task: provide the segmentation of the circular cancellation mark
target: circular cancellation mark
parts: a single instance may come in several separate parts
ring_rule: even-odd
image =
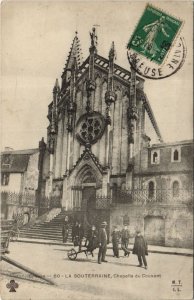
[[[186,56],[186,46],[183,37],[178,37],[176,41],[172,46],[165,42],[165,39],[161,46],[162,50],[161,55],[167,51],[169,51],[163,63],[160,65],[138,52],[137,52],[128,46],[127,52],[128,60],[131,66],[139,75],[149,79],[156,79],[154,80],[166,78],[174,74],[181,68],[184,63]]]

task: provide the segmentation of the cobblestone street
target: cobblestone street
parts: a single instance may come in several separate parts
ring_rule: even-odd
[[[57,245],[47,245],[24,243],[16,243],[10,243],[10,252],[9,257],[40,273],[55,282],[55,286],[48,285],[44,282],[5,262],[1,262],[1,293],[2,299],[26,300],[67,299],[82,299],[86,300],[115,299],[178,299],[192,299],[192,257],[173,255],[149,253],[148,260],[148,270],[137,267],[138,263],[136,256],[131,254],[129,258],[124,258],[121,250],[120,253],[120,258],[114,258],[110,249],[108,250],[107,255],[108,263],[104,263],[100,265],[97,262],[97,249],[93,258],[90,255],[87,260],[85,254],[80,254],[75,261],[70,261],[67,257],[67,249],[71,248]],[[19,284],[16,293],[10,293],[6,285],[12,278]],[[176,287],[172,287],[172,281],[177,282],[181,280],[182,287],[179,287],[179,293]]]

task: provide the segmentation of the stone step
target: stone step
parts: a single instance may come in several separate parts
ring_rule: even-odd
[[[62,235],[54,235],[50,234],[52,235],[48,234],[46,235],[43,233],[36,233],[24,232],[26,233],[21,233],[20,236],[21,237],[36,238],[34,237],[38,238],[43,239],[41,238],[59,240],[63,241],[62,240]],[[71,237],[67,237],[69,238],[67,239],[71,241]]]
[[[39,234],[39,233],[47,235],[51,235],[56,236],[54,235],[61,236],[62,236],[62,232],[60,230],[59,232],[53,231],[47,231],[41,230],[31,229],[33,230],[25,231],[21,231],[19,232],[23,234],[27,233],[31,233],[35,234],[33,233],[37,234],[35,233]]]
[[[50,227],[55,228],[60,228],[58,227],[62,228],[63,224],[45,224],[41,225],[41,227],[50,228]],[[34,227],[34,226],[33,225],[33,227]]]
[[[54,237],[48,237],[44,235],[37,235],[39,236],[35,235],[30,235],[30,236],[26,234],[23,234],[19,237],[24,238],[26,238],[31,239],[29,238],[33,239],[37,239],[52,240],[61,241],[62,243],[62,238]]]
[[[35,230],[32,230],[28,231],[20,231],[20,234],[42,234],[50,236],[50,235],[55,236],[55,235],[58,236],[62,236],[62,233],[60,232],[48,232]]]
[[[40,230],[42,229],[46,229],[50,230],[48,229],[58,230],[62,230],[62,226],[35,226],[31,227],[28,229],[29,228],[22,228],[22,230],[27,230],[32,229],[30,228],[35,228]],[[72,228],[69,228],[69,232],[72,232]]]
[[[35,225],[29,228],[24,227],[20,229],[20,236],[26,238],[30,238],[54,240],[62,241],[62,227],[64,223],[64,219],[67,214],[65,213],[67,212],[60,212],[59,214],[49,221],[45,221],[41,223]],[[72,227],[71,224],[69,228],[68,241],[72,242],[72,240],[71,236],[72,232]]]
[[[53,235],[57,234],[62,235],[62,229],[61,227],[57,228],[47,227],[32,227],[28,229],[20,229],[21,234],[22,233],[29,232],[27,233],[32,232],[37,232],[37,233],[41,232],[46,234],[50,233],[48,234],[53,234]],[[70,229],[69,231],[69,235],[71,235],[72,231]]]

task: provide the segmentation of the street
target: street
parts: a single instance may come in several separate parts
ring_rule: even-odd
[[[71,248],[70,246],[48,245],[15,242],[10,244],[10,252],[9,257],[54,281],[56,285],[52,286],[37,278],[3,261],[1,263],[1,296],[3,300],[11,299],[18,300],[51,299],[62,300],[70,299],[83,300],[101,300],[148,299],[192,299],[192,288],[193,258],[184,256],[150,253],[147,258],[148,264],[148,270],[137,267],[138,263],[136,255],[130,254],[129,258],[124,258],[122,250],[120,253],[120,258],[114,258],[111,250],[107,250],[107,257],[108,263],[97,264],[97,248],[93,257],[90,255],[87,260],[85,254],[79,254],[75,261],[70,261],[67,257],[67,250]],[[6,285],[13,278],[19,285],[14,294],[10,292]]]

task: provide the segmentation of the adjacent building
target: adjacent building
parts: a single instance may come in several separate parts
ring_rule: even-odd
[[[1,217],[10,219],[19,214],[25,214],[25,222],[29,221],[32,215],[33,214],[37,215],[36,198],[36,194],[38,186],[39,171],[38,167],[39,157],[39,149],[17,150],[18,151],[8,148],[6,148],[1,154],[1,205]]]

